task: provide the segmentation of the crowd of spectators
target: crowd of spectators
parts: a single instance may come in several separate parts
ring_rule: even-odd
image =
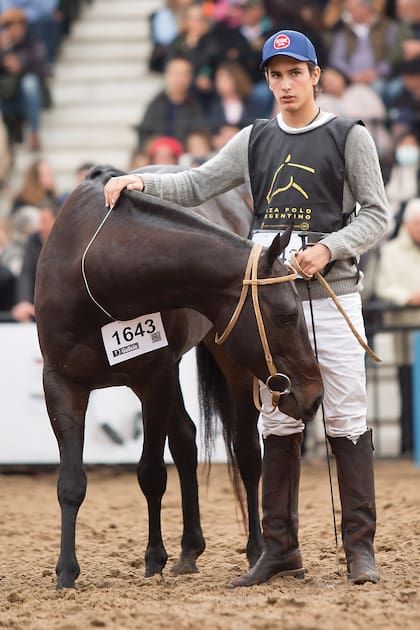
[[[33,321],[33,297],[36,263],[41,247],[51,228],[59,207],[65,196],[56,189],[53,170],[47,158],[41,156],[41,140],[40,127],[42,109],[52,106],[49,89],[49,80],[54,72],[54,67],[61,42],[70,32],[73,22],[78,17],[82,4],[92,0],[0,0],[0,187],[7,178],[13,161],[13,152],[16,143],[24,143],[29,152],[34,152],[34,157],[23,176],[21,187],[13,196],[7,216],[2,218],[0,226],[0,312],[4,314],[2,319],[9,318],[15,321]],[[86,172],[82,164],[82,173]]]
[[[344,116],[363,119],[377,145],[392,216],[392,230],[371,260],[361,262],[366,275],[365,301],[378,297],[393,303],[393,292],[383,293],[377,285],[379,261],[394,254],[388,243],[395,239],[395,248],[407,244],[407,205],[420,198],[420,0],[247,0],[162,0],[162,7],[150,14],[150,42],[149,71],[162,75],[162,89],[151,98],[135,128],[137,141],[127,168],[131,170],[150,164],[176,164],[198,166],[223,147],[234,134],[257,118],[267,118],[276,115],[275,105],[259,66],[263,41],[279,29],[301,30],[315,43],[322,72],[318,102],[323,109]],[[82,2],[59,0],[0,0],[0,104],[10,143],[20,140],[26,124],[29,148],[39,150],[39,112],[46,104],[46,91],[61,39],[67,34]],[[26,269],[24,240],[40,244],[45,237],[34,224],[32,209],[49,207],[53,216],[64,197],[55,190],[53,172],[46,159],[34,159],[11,206],[8,226],[0,225],[0,310],[11,309],[16,320],[25,321],[32,317],[30,307],[16,308],[16,303],[29,301],[28,296],[17,299],[20,274]],[[419,294],[418,274],[414,273],[405,279],[412,284],[412,294]],[[75,175],[76,184],[90,165],[81,165],[80,172]],[[14,88],[10,77],[18,79]],[[5,98],[3,90],[11,90]],[[34,230],[37,235],[27,239]]]
[[[1,125],[7,130],[7,144],[3,144],[3,150],[12,153],[15,143],[25,142],[31,150],[36,152],[41,149],[40,127],[42,110],[51,106],[51,97],[49,87],[49,79],[54,71],[54,65],[61,41],[69,33],[72,23],[77,16],[84,0],[0,0],[0,99]]]
[[[220,137],[228,139],[235,132],[258,117],[272,117],[275,113],[273,101],[259,66],[262,44],[269,35],[278,30],[288,28],[302,31],[314,42],[322,70],[320,106],[341,115],[363,119],[372,134],[377,145],[385,180],[389,179],[396,155],[396,146],[402,133],[420,134],[420,6],[417,0],[278,0],[167,0],[165,5],[150,15],[150,29],[152,44],[149,65],[151,71],[164,74],[165,88],[151,102],[138,126],[138,150],[146,149],[147,142],[161,135],[175,137],[185,146],[189,133],[203,132],[211,135],[213,151],[220,147]]]

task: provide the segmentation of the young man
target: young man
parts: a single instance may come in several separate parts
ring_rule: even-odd
[[[153,175],[128,175],[111,179],[105,186],[106,205],[113,206],[123,188],[146,192],[187,206],[196,204],[247,181],[251,187],[255,209],[253,237],[260,240],[294,222],[295,240],[300,241],[298,234],[303,231],[313,245],[298,253],[297,260],[308,277],[327,267],[327,278],[357,330],[364,337],[364,329],[359,292],[361,285],[355,259],[375,244],[385,234],[388,224],[387,204],[375,146],[364,126],[321,111],[316,105],[315,94],[321,73],[312,43],[301,32],[280,31],[268,39],[264,45],[261,66],[280,109],[279,115],[273,120],[258,121],[242,130],[213,158],[199,168],[177,174]],[[366,397],[364,353],[344,319],[319,283],[300,279],[295,284],[301,296],[311,338],[313,334],[310,306],[313,310],[317,355],[325,387],[324,407],[327,435],[336,458],[342,510],[342,533],[349,577],[354,583],[377,582],[379,577],[375,564],[373,542],[376,526],[372,438],[366,424]],[[291,575],[302,577],[304,573],[298,541],[298,494],[303,423],[278,411],[273,414],[262,414],[264,446],[262,490],[264,551],[258,562],[247,574],[232,581],[232,586],[249,586],[265,582],[276,576]],[[261,398],[267,410],[272,400],[266,388],[261,385]]]

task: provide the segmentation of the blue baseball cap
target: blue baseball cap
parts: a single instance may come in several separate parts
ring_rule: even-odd
[[[318,65],[316,53],[315,49],[311,41],[301,32],[290,30],[282,30],[272,35],[264,44],[262,54],[262,61],[260,65],[260,69],[264,68],[269,60],[274,57],[279,55],[288,56],[301,61],[308,61]]]

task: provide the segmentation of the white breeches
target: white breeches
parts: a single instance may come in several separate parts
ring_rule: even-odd
[[[315,328],[316,343],[319,365],[324,387],[324,396],[323,403],[327,435],[333,437],[345,437],[355,441],[367,430],[366,419],[367,404],[365,362],[365,353],[331,298],[312,300]],[[271,415],[261,414],[262,433],[264,438],[270,434],[284,436],[304,430],[304,422],[288,416],[278,410]],[[366,340],[359,292],[338,297],[348,316],[362,338]],[[313,333],[309,301],[303,301],[303,308],[310,339],[313,348]],[[260,382],[260,394],[263,408],[271,409],[271,393],[264,384]]]

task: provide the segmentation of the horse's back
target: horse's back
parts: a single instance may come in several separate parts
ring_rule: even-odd
[[[243,237],[247,237],[250,232],[253,217],[253,213],[250,195],[245,185],[240,187],[230,190],[202,203],[201,205],[191,208],[191,210],[215,224]],[[137,174],[146,173],[156,173],[160,174],[181,172],[188,169],[184,167],[176,165],[153,165],[135,170]]]

